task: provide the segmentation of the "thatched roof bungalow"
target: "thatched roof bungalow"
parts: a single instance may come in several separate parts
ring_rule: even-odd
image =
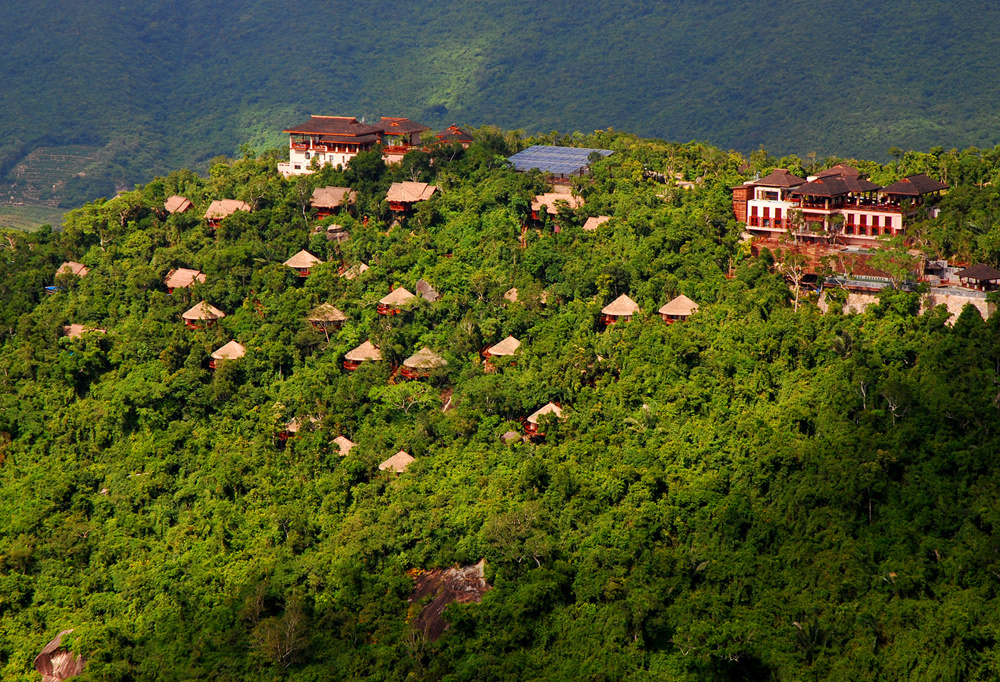
[[[184,212],[191,208],[193,202],[182,196],[175,195],[166,199],[164,206],[165,211],[171,214]]]
[[[217,320],[225,317],[225,313],[204,301],[194,305],[187,311],[182,314],[182,318],[188,328],[193,329],[207,328],[212,326]]]
[[[467,149],[474,141],[473,136],[467,131],[455,125],[451,125],[446,129],[436,134],[436,138],[441,142],[446,143],[459,143],[462,147]]]
[[[487,348],[482,354],[486,357],[505,357],[514,355],[521,345],[521,341],[510,335],[500,342]]]
[[[369,341],[366,341],[344,355],[344,369],[348,371],[353,371],[360,367],[363,362],[370,361],[379,361],[383,360],[380,350]]]
[[[699,310],[699,305],[684,295],[680,295],[661,307],[658,312],[663,320],[669,324],[678,321],[683,321]]]
[[[89,271],[87,267],[80,263],[73,261],[68,261],[61,264],[57,270],[56,275],[71,274],[82,278],[87,275]]]
[[[316,307],[309,315],[307,319],[316,328],[323,329],[331,327],[338,328],[347,320],[347,316],[337,308],[328,303],[323,303]]]
[[[412,462],[416,461],[414,457],[402,450],[396,453],[396,454],[379,464],[379,470],[384,471],[388,470],[398,473],[404,472]]]
[[[605,324],[609,325],[621,320],[628,321],[635,314],[641,311],[639,305],[632,300],[629,296],[623,294],[602,309],[602,319]]]
[[[399,212],[408,210],[416,203],[428,200],[438,190],[436,186],[420,182],[401,182],[392,184],[387,193],[386,198],[392,211]]]
[[[350,452],[357,444],[343,436],[337,436],[332,442],[337,445],[339,449],[340,457],[347,456]]]
[[[545,435],[538,432],[539,419],[545,415],[552,414],[557,418],[562,419],[562,411],[560,407],[554,403],[550,402],[529,416],[525,423],[525,433],[530,436],[538,436]]]
[[[246,203],[241,201],[228,199],[213,200],[204,215],[210,227],[216,227],[221,220],[238,212],[251,212],[251,207]]]
[[[343,187],[327,186],[329,187],[318,187],[314,189],[311,200],[311,206],[317,209],[317,217],[321,218],[331,215],[339,209],[355,203],[356,199],[356,193],[349,188]]]
[[[446,360],[429,349],[429,348],[425,347],[408,358],[404,362],[401,371],[402,376],[412,379],[426,377],[435,369],[444,367],[448,364]]]
[[[609,216],[598,216],[594,217],[589,217],[584,224],[582,229],[586,231],[596,231],[599,226],[609,221],[612,218]]]
[[[172,269],[168,272],[164,282],[168,294],[172,294],[175,289],[180,288],[187,288],[196,283],[204,283],[206,278],[205,274],[198,270],[183,268]]]
[[[226,360],[235,360],[244,357],[246,351],[245,347],[234,340],[232,340],[211,354],[209,365],[210,369],[216,369],[219,362]]]
[[[312,266],[323,263],[323,261],[306,250],[301,250],[284,262],[284,265],[296,271],[300,277],[308,277]]]
[[[378,302],[377,311],[379,315],[395,315],[401,313],[403,305],[415,298],[415,295],[403,287],[399,287],[384,297]]]

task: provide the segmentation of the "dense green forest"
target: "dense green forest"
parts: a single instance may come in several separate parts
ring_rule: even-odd
[[[545,188],[542,176],[510,172],[502,157],[532,141],[484,127],[471,148],[410,153],[401,166],[386,168],[377,153],[363,153],[346,169],[285,180],[276,173],[276,152],[216,163],[207,178],[179,170],[124,195],[71,211],[64,230],[3,234],[0,285],[0,678],[37,680],[31,660],[56,632],[74,627],[67,645],[89,659],[84,680],[512,680],[993,679],[1000,664],[1000,509],[1000,315],[985,322],[971,306],[949,327],[943,309],[919,315],[917,294],[889,290],[865,315],[820,314],[815,305],[790,306],[790,289],[768,258],[746,258],[727,188],[779,164],[806,172],[816,161],[730,153],[701,144],[668,144],[611,132],[560,140],[616,150],[575,185],[586,204],[520,236],[534,195]],[[987,153],[935,151],[862,166],[879,182],[923,170],[952,183],[940,217],[913,227],[929,252],[997,263],[1000,252],[998,161]],[[481,561],[491,588],[480,604],[450,605],[445,635],[432,641],[413,624],[420,605],[407,603],[417,572]],[[388,184],[405,178],[434,182],[441,190],[396,227],[383,200]],[[317,221],[307,203],[314,186],[350,186],[359,193],[353,213]],[[374,304],[394,286],[413,288],[421,277],[443,295],[439,302],[416,301],[392,319],[379,319]],[[420,381],[390,380],[391,366],[425,345],[446,358],[449,365]],[[500,436],[549,400],[564,408],[536,442],[501,443]],[[217,198],[241,199],[255,206],[210,230],[200,215]],[[202,299],[228,314],[209,329],[186,330],[179,315]],[[682,292],[702,306],[691,320],[667,326],[654,311]],[[641,305],[642,314],[604,329],[600,308],[624,292]],[[305,321],[310,310],[327,301],[350,318],[328,338]],[[512,334],[523,342],[519,353],[487,372],[478,351]],[[343,354],[367,339],[378,345],[387,361],[344,372]],[[163,276],[176,266],[202,269],[207,281],[167,295]],[[303,247],[325,260],[304,281],[281,263]],[[208,369],[208,354],[234,338],[247,348],[245,357]],[[403,474],[380,473],[377,464],[402,448],[417,459]],[[57,294],[42,293],[67,258],[90,268],[83,278],[59,275]],[[692,190],[656,183],[648,170],[697,179]],[[173,193],[193,200],[191,212],[167,216],[160,208]],[[349,242],[326,241],[323,228],[334,220],[349,229]],[[371,270],[352,281],[338,275],[339,267],[365,262]],[[68,323],[103,329],[71,340],[61,332]],[[594,233],[580,229],[587,215],[614,216]],[[344,458],[331,440],[341,434],[359,444]],[[279,436],[292,417],[306,426],[285,444]]]
[[[995,3],[902,0],[889,6],[852,0],[808,6],[788,0],[760,5],[726,2],[498,2],[310,2],[153,0],[128,6],[106,0],[66,5],[43,0],[0,5],[0,39],[6,58],[0,61],[0,177],[32,147],[86,144],[104,148],[100,166],[73,180],[64,197],[71,208],[79,197],[113,196],[115,183],[130,186],[183,165],[203,172],[214,155],[233,154],[245,142],[260,148],[275,144],[280,130],[310,113],[408,116],[432,126],[493,124],[530,131],[617,129],[676,141],[707,140],[745,152],[763,146],[775,153],[832,153],[883,158],[892,145],[921,149],[996,145],[1000,89],[991,74],[1000,69],[996,45],[1000,17]]]

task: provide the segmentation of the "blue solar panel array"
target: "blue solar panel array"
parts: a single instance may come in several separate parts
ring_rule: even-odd
[[[545,173],[560,175],[572,175],[580,172],[590,164],[588,157],[595,152],[605,157],[613,154],[610,150],[535,145],[510,157],[509,160],[517,171],[526,171],[537,169]]]

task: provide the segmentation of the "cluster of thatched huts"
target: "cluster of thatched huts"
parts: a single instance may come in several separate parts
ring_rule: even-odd
[[[636,314],[642,311],[640,306],[627,295],[623,294],[602,309],[602,321],[607,325],[620,321],[628,321]],[[698,311],[699,306],[686,296],[680,295],[670,301],[659,309],[658,313],[664,321],[669,324],[686,319]]]

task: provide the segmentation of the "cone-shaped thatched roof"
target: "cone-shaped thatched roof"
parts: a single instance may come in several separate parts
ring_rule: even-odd
[[[403,364],[408,368],[426,370],[447,366],[447,361],[443,358],[433,352],[429,348],[425,347],[405,360]]]
[[[596,217],[589,217],[583,226],[583,230],[588,231],[596,231],[599,226],[610,220],[611,216],[598,216]]]
[[[165,280],[165,286],[172,289],[177,288],[185,288],[190,286],[194,283],[203,283],[206,277],[205,274],[198,270],[183,268],[177,268],[169,271]]]
[[[503,297],[507,300],[511,302],[518,302],[518,292],[517,288],[512,288],[505,292]]]
[[[380,300],[379,303],[386,305],[399,305],[404,304],[416,296],[403,287],[399,287],[391,292]]]
[[[350,450],[358,445],[344,436],[338,436],[333,441],[339,448],[339,452],[340,456],[345,456],[349,454]]]
[[[698,311],[699,307],[696,303],[684,295],[680,295],[661,307],[658,312],[662,315],[684,316],[688,316]]]
[[[204,301],[202,301],[183,313],[182,318],[186,320],[215,320],[225,317],[225,313]]]
[[[345,354],[345,359],[353,362],[372,361],[377,361],[382,360],[382,356],[380,350],[369,341],[365,341],[361,345]]]
[[[602,309],[602,314],[613,316],[629,316],[641,311],[640,307],[628,296],[623,294]]]
[[[337,308],[328,303],[323,303],[316,307],[309,315],[308,320],[318,322],[342,322],[346,320],[347,316]]]
[[[512,336],[508,336],[500,342],[493,346],[492,346],[486,350],[490,355],[497,356],[508,356],[512,355],[517,351],[521,344],[519,340]]]
[[[295,269],[309,268],[316,264],[321,264],[323,261],[306,250],[301,250],[283,263],[287,266]]]
[[[401,450],[394,455],[379,465],[379,470],[390,470],[399,473],[404,472],[411,463],[416,459],[404,451]]]
[[[550,402],[541,408],[528,417],[527,421],[532,424],[537,424],[540,417],[547,414],[553,414],[560,419],[562,415],[562,409],[554,403]]]
[[[232,360],[240,358],[244,356],[246,351],[245,347],[233,340],[223,346],[214,352],[211,357],[216,360]]]

